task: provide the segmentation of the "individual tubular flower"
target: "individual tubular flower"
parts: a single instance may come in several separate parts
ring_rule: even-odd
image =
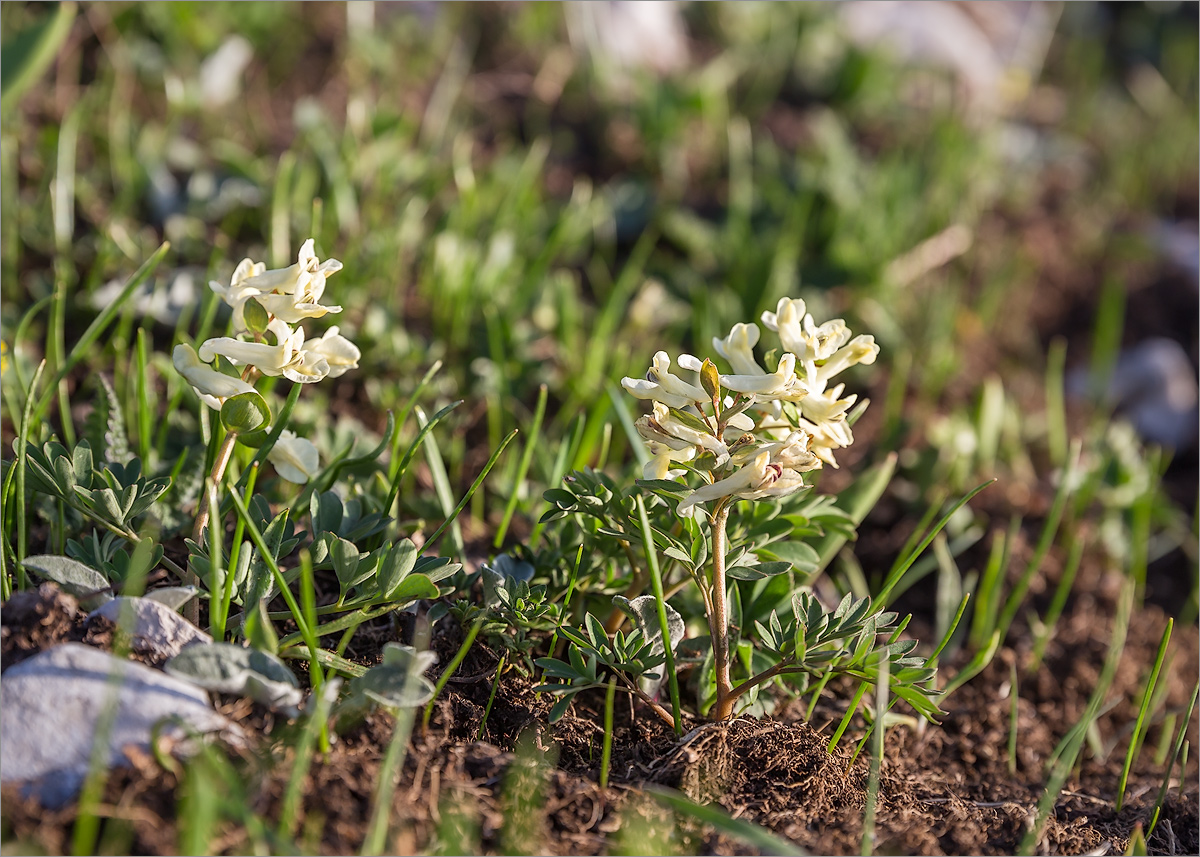
[[[795,355],[786,352],[780,359],[778,367],[774,373],[720,375],[721,387],[737,392],[753,395],[759,403],[779,400],[786,401],[799,401],[807,395],[807,391],[795,372]]]
[[[819,383],[822,390],[827,381],[845,369],[857,364],[869,365],[874,363],[880,349],[871,335],[864,334],[855,337],[847,344],[839,348],[819,365],[813,364],[808,370],[809,378]]]
[[[264,273],[266,269],[265,263],[256,263],[246,257],[236,267],[228,287],[224,286],[219,281],[209,281],[210,289],[223,299],[232,309],[234,330],[240,332],[247,330],[244,315],[245,303],[251,298],[259,298],[263,293],[260,288],[247,284],[248,281]]]
[[[804,336],[803,323],[806,312],[806,305],[803,299],[780,298],[775,313],[767,311],[762,313],[761,320],[768,329],[778,333],[783,349],[803,359],[806,353],[807,344]]]
[[[687,446],[680,449],[676,449],[665,443],[651,441],[647,444],[652,458],[643,466],[643,479],[653,479],[658,480],[675,479],[685,474],[687,470],[681,469],[671,469],[671,463],[681,461],[692,461],[696,456],[696,448],[692,446]]]
[[[685,408],[697,402],[703,402],[709,398],[702,388],[686,381],[670,372],[671,360],[665,351],[659,351],[654,356],[651,366],[644,379],[622,378],[622,386],[636,398],[658,401],[675,408]],[[679,365],[684,365],[682,356]]]
[[[249,342],[229,337],[219,337],[205,341],[198,350],[199,359],[209,363],[218,355],[225,357],[234,363],[253,366],[264,375],[277,376],[304,360],[301,353],[304,342],[304,331],[298,328],[293,330],[281,319],[274,319],[268,325],[268,331],[275,337],[275,344],[264,342]],[[323,375],[306,380],[321,380]],[[304,382],[302,378],[290,378]]]
[[[311,441],[298,436],[290,430],[284,429],[268,454],[268,459],[275,467],[278,474],[288,481],[302,484],[307,482],[319,472],[319,457],[317,448]]]
[[[328,366],[327,377],[336,378],[348,371],[357,368],[361,353],[356,346],[340,334],[338,326],[332,326],[323,336],[305,343],[301,349],[304,354],[314,356],[319,360],[324,360]]]
[[[757,454],[752,461],[725,478],[694,491],[680,503],[677,510],[680,515],[694,514],[693,509],[700,504],[731,497],[742,499],[760,499],[770,496],[786,495],[805,487],[801,472],[773,461],[771,451],[764,449]]]
[[[723,339],[714,337],[712,341],[714,348],[733,368],[735,375],[753,376],[766,374],[765,370],[759,365],[753,354],[753,349],[760,337],[759,328],[755,324],[738,323],[733,326],[729,335]]]
[[[201,400],[209,407],[219,410],[227,398],[247,392],[254,392],[254,387],[246,381],[223,374],[202,361],[190,345],[180,344],[174,348],[172,357],[175,368],[193,388]]]
[[[666,444],[674,449],[682,449],[688,447],[697,448],[713,453],[718,463],[723,463],[728,457],[729,451],[726,443],[707,432],[703,432],[676,419],[669,407],[660,402],[655,402],[653,415],[644,416],[634,423],[640,433],[647,440]]]

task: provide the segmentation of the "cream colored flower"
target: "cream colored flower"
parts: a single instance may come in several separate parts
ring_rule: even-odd
[[[823,388],[824,383],[845,369],[857,364],[869,365],[874,363],[880,350],[872,335],[864,335],[855,336],[849,343],[832,353],[822,364],[809,367],[809,377],[817,379]]]
[[[692,461],[696,455],[696,448],[692,446],[686,446],[680,449],[674,448],[667,444],[652,441],[647,444],[652,457],[643,467],[643,478],[661,480],[678,478],[687,472],[683,469],[671,469],[671,463],[681,461]]]
[[[732,460],[736,463],[742,463],[764,452],[768,453],[771,463],[781,467],[799,472],[807,472],[821,468],[821,462],[810,449],[812,437],[808,432],[801,430],[794,430],[781,440],[748,447],[744,450],[733,453]]]
[[[850,332],[843,319],[834,319],[817,326],[811,314],[807,313],[805,302],[800,299],[783,298],[778,302],[776,313],[764,312],[760,318],[767,328],[777,332],[784,350],[795,354],[800,363],[827,360],[850,339]],[[829,377],[841,370],[836,370],[825,375]]]
[[[264,294],[274,291],[283,294],[305,294],[315,274],[321,273],[321,287],[323,291],[324,277],[342,269],[342,263],[332,258],[320,264],[314,250],[314,240],[310,238],[304,242],[298,254],[298,262],[283,269],[261,270],[246,283],[261,290]]]
[[[235,270],[228,288],[215,281],[210,282],[210,288],[224,299],[233,309],[233,325],[235,332],[240,333],[246,330],[244,311],[246,300],[255,298],[271,316],[292,325],[306,318],[315,318],[341,311],[341,306],[325,306],[319,303],[326,286],[326,278],[342,268],[341,261],[330,259],[321,263],[315,255],[313,239],[308,239],[300,249],[297,263],[282,269],[267,270],[265,264],[243,259]]]
[[[261,289],[247,283],[247,281],[256,277],[266,271],[265,263],[256,263],[246,257],[238,264],[232,276],[230,285],[226,287],[217,281],[210,281],[209,288],[222,298],[233,310],[233,325],[236,332],[245,332],[244,308],[248,298],[259,298],[263,293]]]
[[[753,460],[736,471],[730,476],[694,491],[680,503],[677,510],[680,515],[694,514],[693,509],[700,504],[715,501],[727,497],[735,497],[741,499],[758,499],[789,494],[804,487],[803,477],[800,472],[772,461],[771,450],[761,450]]]
[[[333,378],[339,377],[349,370],[358,368],[358,362],[361,357],[361,352],[354,344],[339,334],[338,326],[332,326],[323,336],[305,343],[301,349],[304,354],[326,362],[328,367],[327,376]]]
[[[319,454],[314,444],[305,438],[299,437],[289,430],[284,429],[268,454],[268,459],[275,467],[278,474],[288,481],[302,484],[307,482],[319,472]]]
[[[755,324],[738,323],[733,326],[729,335],[723,339],[714,337],[712,341],[715,349],[732,367],[736,375],[754,376],[766,374],[765,370],[759,365],[753,354],[753,349],[760,337],[759,328]]]
[[[778,400],[789,401],[799,401],[807,395],[807,391],[802,384],[795,371],[796,356],[790,353],[784,353],[780,359],[776,371],[772,373],[729,375],[720,375],[721,387],[734,391],[751,395],[760,403]]]
[[[806,354],[807,343],[804,336],[803,323],[806,312],[806,303],[801,299],[785,298],[780,298],[775,312],[762,312],[761,319],[765,327],[778,333],[784,350],[802,357]]]
[[[651,367],[643,380],[627,377],[622,379],[622,385],[630,394],[640,399],[658,401],[675,408],[685,408],[698,402],[704,402],[710,398],[700,386],[688,382],[670,372],[671,360],[665,351],[659,351],[654,356]],[[683,356],[679,364],[683,367]]]
[[[268,330],[276,339],[275,345],[264,342],[249,342],[229,337],[219,337],[205,341],[198,350],[199,358],[205,362],[211,362],[218,355],[225,357],[235,364],[251,365],[264,375],[273,376],[284,374],[289,367],[301,360],[300,351],[304,343],[304,332],[298,328],[293,330],[281,319],[273,319],[268,326]]]
[[[723,462],[728,456],[728,448],[724,441],[707,432],[703,432],[684,423],[674,417],[668,407],[663,403],[655,402],[652,416],[642,418],[637,421],[638,429],[647,439],[665,443],[673,448],[681,448],[679,444],[695,447],[711,452],[716,456],[718,464]]]
[[[223,374],[202,361],[190,345],[180,344],[174,348],[172,357],[175,368],[193,388],[202,401],[208,406],[219,411],[226,398],[248,392],[254,392],[254,387],[246,381]]]

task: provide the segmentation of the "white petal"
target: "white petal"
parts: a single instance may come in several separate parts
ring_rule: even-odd
[[[624,377],[621,382],[626,391],[638,399],[659,401],[671,407],[683,408],[694,403],[686,397],[672,395],[666,392],[660,384],[643,379],[637,379],[629,377]]]
[[[752,461],[728,477],[696,490],[679,504],[677,511],[681,515],[689,514],[691,508],[701,503],[713,501],[729,496],[738,495],[744,492],[753,490],[760,486],[767,477],[767,467],[769,463],[769,453],[762,452]]]
[[[289,482],[305,483],[319,472],[319,457],[317,449],[309,440],[297,436],[286,428],[268,454],[268,459],[275,467],[278,474]]]
[[[172,357],[175,368],[195,390],[207,406],[218,409],[226,398],[246,392],[253,392],[255,388],[247,382],[221,373],[202,362],[191,345],[181,344],[174,348]]]
[[[328,376],[336,378],[350,370],[358,368],[361,352],[353,343],[339,334],[339,328],[335,326],[330,328],[323,336],[306,344],[303,350],[307,354],[313,354],[326,362]]]
[[[758,342],[760,335],[757,325],[753,324],[738,323],[733,326],[730,333],[725,339],[713,338],[713,345],[718,354],[728,361],[736,374],[743,375],[760,375],[765,373],[754,357],[753,348]]]

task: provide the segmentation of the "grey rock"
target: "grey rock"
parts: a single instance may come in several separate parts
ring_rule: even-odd
[[[1153,337],[1120,352],[1106,388],[1097,389],[1102,382],[1084,369],[1075,370],[1068,378],[1067,392],[1078,397],[1092,396],[1112,406],[1118,414],[1127,418],[1143,439],[1181,451],[1196,445],[1200,423],[1200,393],[1194,368],[1183,346],[1169,338]]]
[[[97,735],[107,742],[106,761],[109,766],[128,764],[123,748],[132,745],[148,749],[155,724],[165,719],[179,719],[161,732],[168,737],[183,739],[191,732],[226,732],[236,740],[241,734],[235,725],[211,709],[206,692],[145,665],[120,659],[97,648],[71,643],[51,648],[5,671],[0,686],[0,782],[26,783],[25,790],[51,809],[61,807],[77,794],[88,772],[91,751]],[[101,732],[100,722],[109,723]]]
[[[149,598],[137,597],[119,597],[107,602],[89,615],[89,620],[99,617],[109,620],[131,635],[134,651],[155,655],[164,659],[176,656],[188,645],[213,642],[211,636],[193,625],[165,604]]]

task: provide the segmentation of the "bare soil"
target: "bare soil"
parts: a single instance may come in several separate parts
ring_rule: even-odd
[[[832,753],[825,747],[849,695],[835,685],[807,723],[798,703],[783,704],[773,719],[743,718],[724,724],[691,720],[682,739],[644,710],[616,705],[610,784],[599,787],[603,699],[584,695],[558,724],[545,723],[550,703],[514,670],[505,673],[486,723],[482,720],[499,657],[488,645],[476,644],[438,701],[429,729],[411,737],[394,800],[391,852],[454,850],[455,832],[467,828],[470,847],[487,853],[614,854],[620,830],[634,818],[669,829],[671,818],[646,798],[646,786],[667,786],[762,825],[813,853],[851,854],[861,849],[868,771],[867,753],[850,760],[864,725],[857,721]],[[1067,729],[1082,715],[1107,649],[1116,584],[1101,574],[1084,581],[1040,667],[1029,673],[1027,645],[1003,648],[985,672],[948,698],[940,726],[894,726],[887,732],[875,831],[877,853],[1013,854],[1032,822],[1046,784],[1046,761]],[[1116,785],[1141,689],[1167,618],[1159,608],[1147,605],[1134,620],[1109,698],[1117,702],[1099,721],[1099,757],[1087,750],[1059,796],[1037,849],[1041,854],[1123,853],[1136,826],[1147,826],[1165,767],[1153,760],[1163,726],[1153,725],[1129,781],[1124,808],[1115,810]],[[304,784],[299,843],[325,854],[355,853],[362,847],[382,760],[396,725],[389,715],[375,713],[315,759]],[[175,854],[179,846],[179,767],[161,765],[152,755],[131,749],[129,767],[113,771],[101,810],[110,847],[135,853]],[[47,646],[74,639],[106,647],[112,637],[92,627],[70,597],[47,585],[13,598],[3,609],[2,655],[5,668]],[[255,705],[225,697],[219,707],[262,738],[255,752],[232,757],[255,799],[254,811],[277,819],[292,763],[280,739],[292,727]],[[7,787],[3,788],[3,834],[52,854],[69,851],[76,806],[52,813]],[[1173,778],[1158,826],[1148,841],[1150,854],[1193,854],[1199,852],[1197,766],[1193,758],[1184,776]],[[1174,632],[1166,711],[1184,707],[1200,667],[1196,627]],[[700,853],[755,853],[752,848],[687,819],[676,819],[672,847]],[[1011,768],[1007,751],[1011,718],[1010,664],[1019,664],[1016,756]],[[459,646],[461,631],[445,620],[436,628],[434,647],[447,658]],[[245,832],[230,828],[213,849],[226,853],[249,853]],[[1196,745],[1195,721],[1188,732]]]

